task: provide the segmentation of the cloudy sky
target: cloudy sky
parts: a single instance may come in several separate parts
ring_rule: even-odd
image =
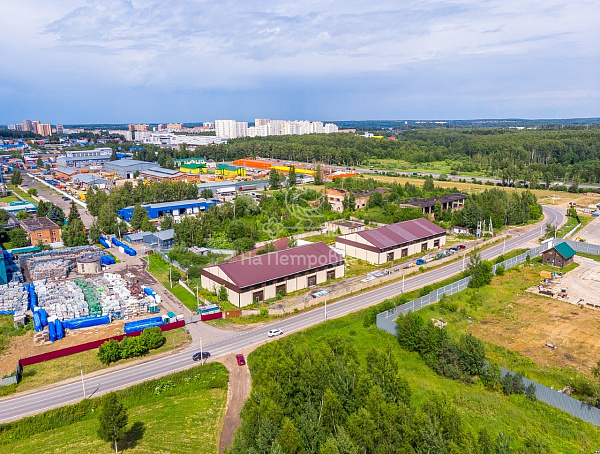
[[[446,1],[424,0],[274,0],[2,0],[0,38],[0,123],[14,123],[26,118],[55,123],[176,122],[198,122],[224,118],[252,121],[255,117],[319,120],[529,118],[600,117],[600,3],[596,0],[464,0]]]

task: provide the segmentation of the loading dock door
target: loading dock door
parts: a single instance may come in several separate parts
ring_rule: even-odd
[[[308,276],[307,280],[308,282],[308,287],[315,286],[317,282],[315,281],[317,280],[316,275],[312,275],[314,276]]]
[[[262,302],[264,299],[264,291],[262,290],[253,293],[253,301],[256,302]]]

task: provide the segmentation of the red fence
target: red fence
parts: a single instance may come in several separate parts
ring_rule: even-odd
[[[22,366],[26,366],[66,356],[97,348],[105,342],[112,340],[120,341],[125,337],[135,337],[140,335],[142,331],[138,331],[127,334],[123,334],[111,337],[89,342],[37,355],[20,359],[20,363]],[[181,320],[173,323],[166,324],[159,327],[162,331],[167,331],[185,326],[185,322]]]
[[[201,314],[201,321],[205,321],[217,319],[221,319],[222,317],[222,312],[214,312],[216,313],[205,314]]]

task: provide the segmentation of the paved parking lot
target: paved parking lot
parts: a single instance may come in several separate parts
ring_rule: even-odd
[[[592,221],[580,231],[573,235],[575,238],[580,237],[584,239],[589,243],[594,244],[600,244],[600,216]]]
[[[43,184],[31,178],[26,172],[22,172],[23,182],[20,186],[26,191],[30,188],[37,188],[38,196],[43,198],[51,202],[62,209],[67,217],[70,210],[71,202],[70,200],[66,201],[62,199],[63,196],[54,190]],[[89,228],[93,220],[92,216],[88,214],[86,210],[77,204],[78,210],[86,228]]]

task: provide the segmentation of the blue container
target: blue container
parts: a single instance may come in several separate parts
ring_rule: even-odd
[[[106,316],[95,316],[85,317],[74,319],[68,320],[64,320],[63,323],[64,328],[73,330],[83,328],[101,325],[110,323],[110,318],[107,314]]]
[[[49,338],[51,342],[55,342],[57,340],[56,331],[55,325],[54,322],[50,322],[48,325],[49,333]]]
[[[37,311],[40,318],[41,325],[44,327],[48,325],[48,320],[46,310],[41,308]]]
[[[56,330],[56,334],[57,340],[64,338],[64,329],[62,323],[59,319],[56,319],[54,322]]]
[[[36,332],[40,332],[44,329],[43,328],[41,324],[40,318],[38,314],[39,311],[34,311],[33,315],[34,329]]]

